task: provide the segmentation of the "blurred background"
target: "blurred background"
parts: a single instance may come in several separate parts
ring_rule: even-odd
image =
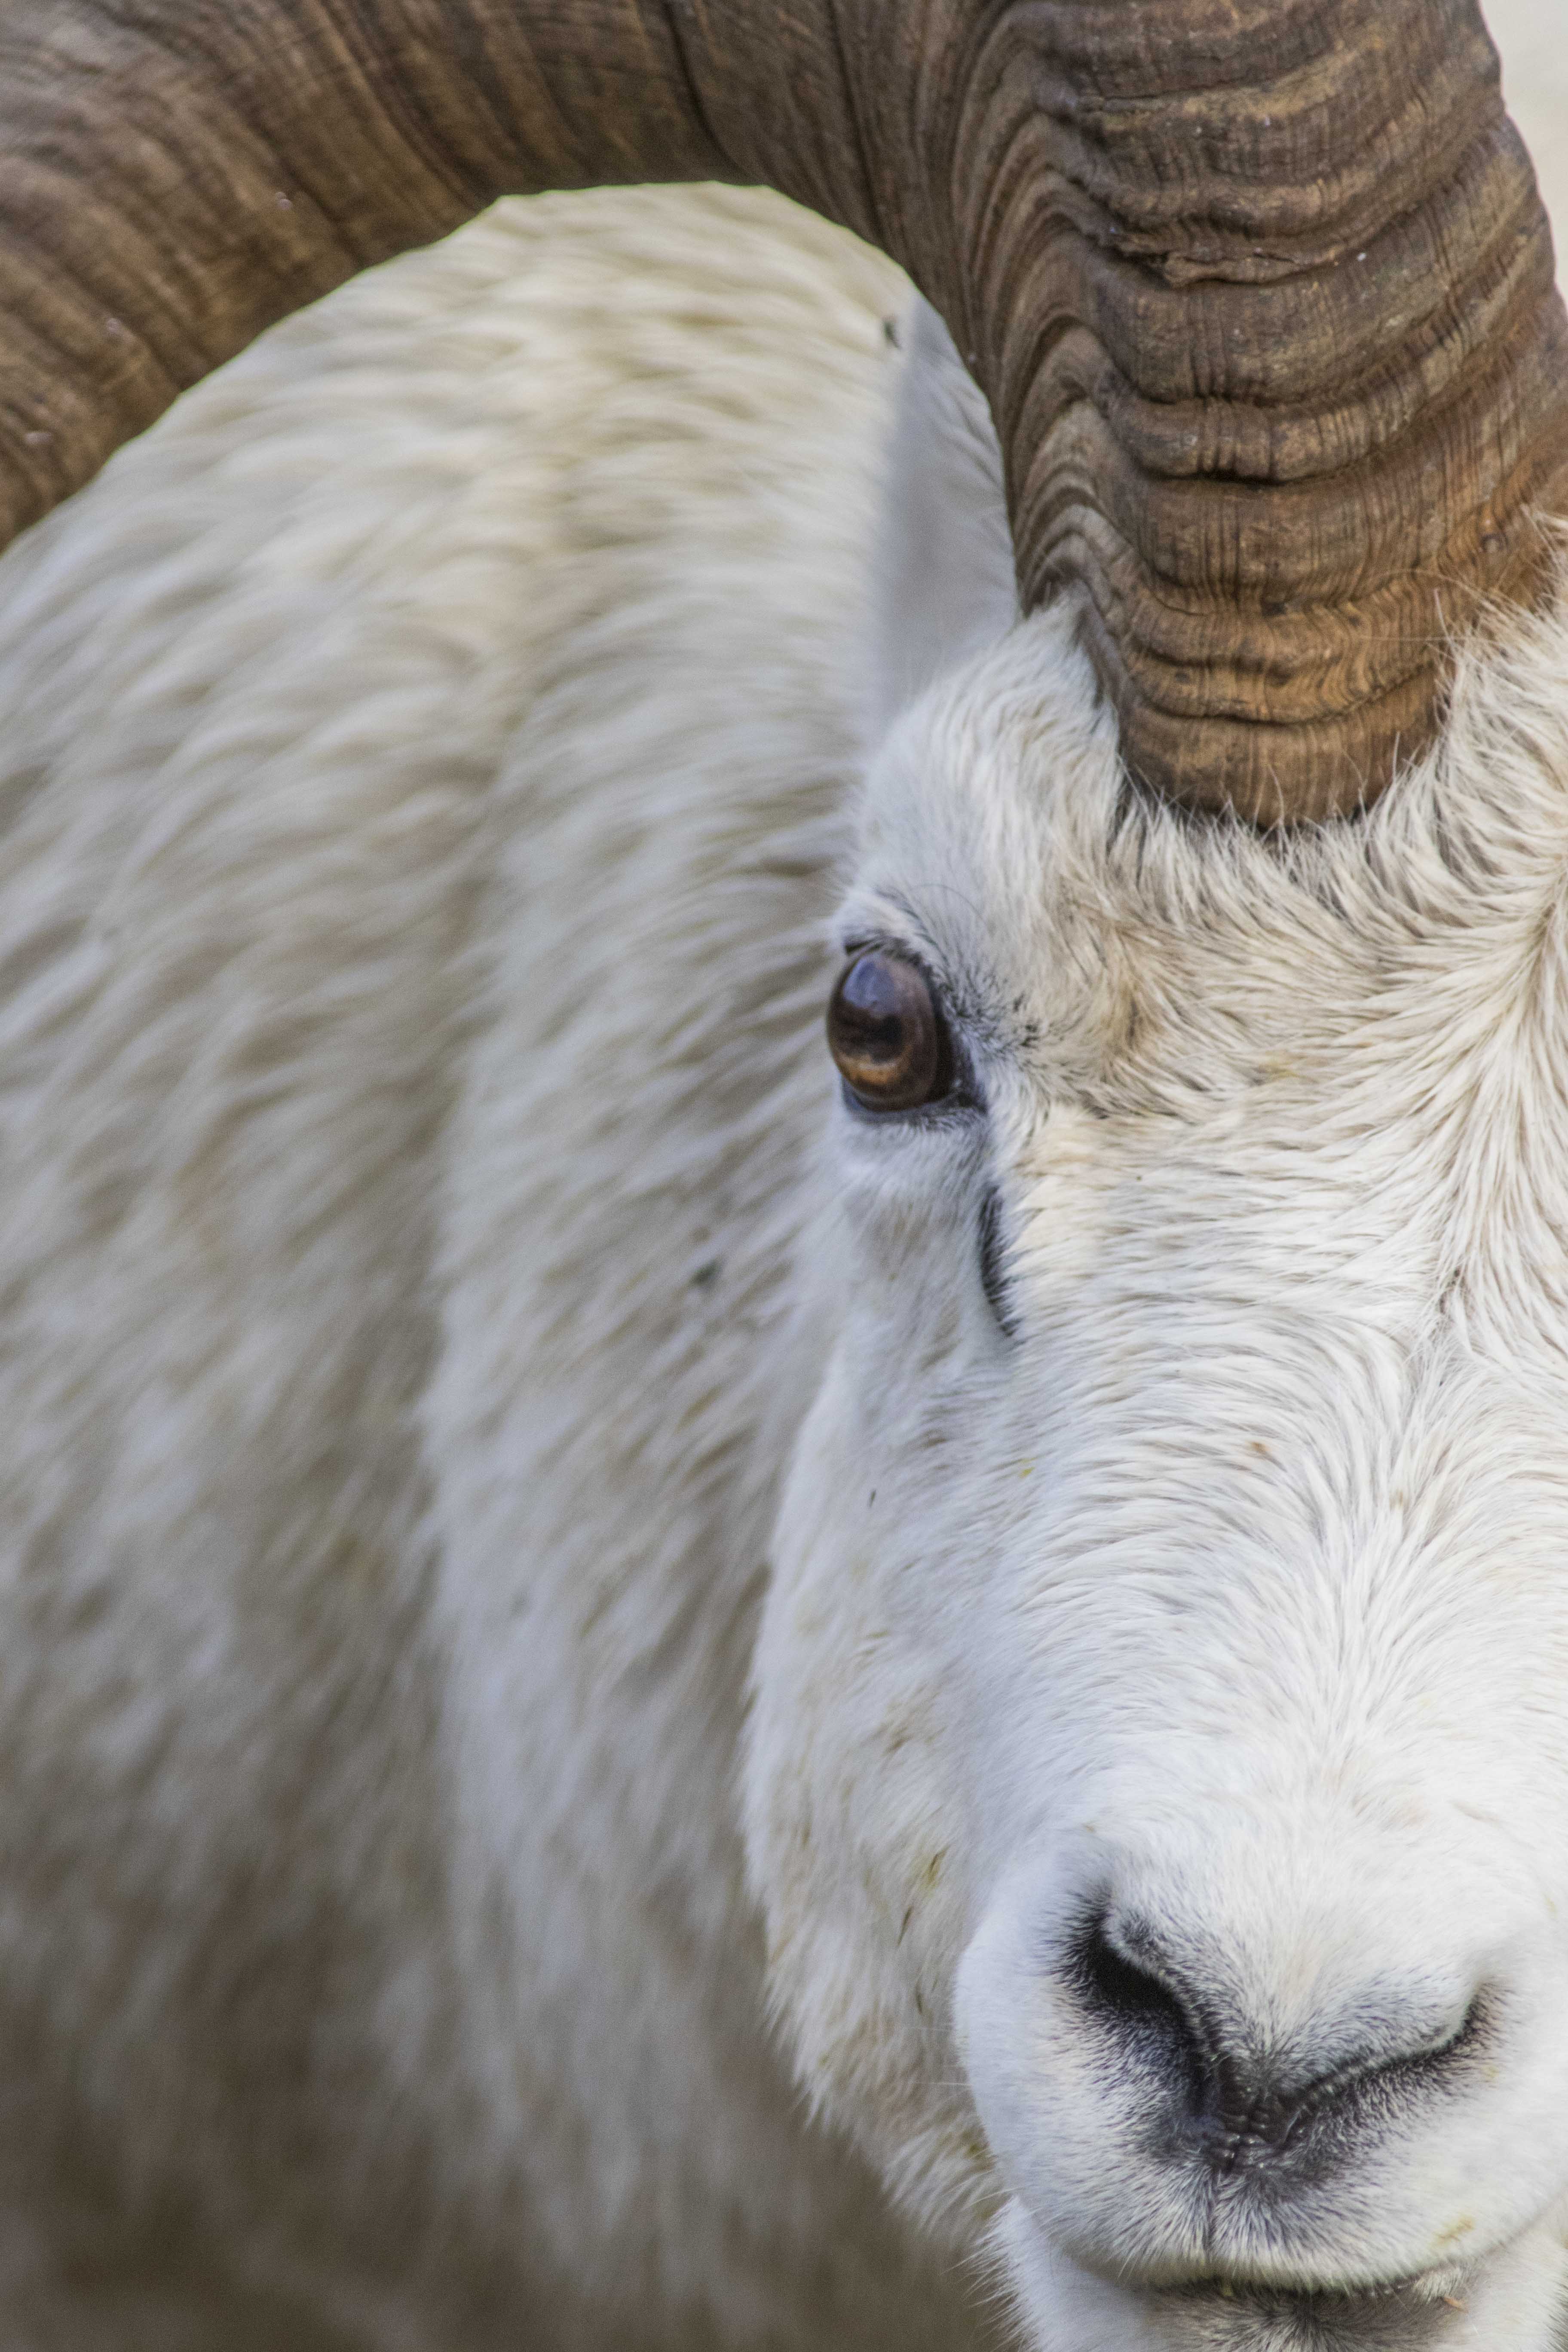
[[[1568,0],[1482,0],[1483,11],[1503,60],[1504,84],[1510,108],[1530,147],[1552,224],[1558,253],[1560,282],[1568,287]]]

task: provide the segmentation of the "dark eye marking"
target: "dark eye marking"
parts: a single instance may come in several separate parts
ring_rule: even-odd
[[[932,985],[917,964],[887,950],[870,949],[853,956],[839,977],[827,1013],[828,1045],[849,1094],[863,1109],[879,1113],[905,1112],[945,1100],[954,1090],[954,1057],[947,1024]]]
[[[993,1184],[983,1197],[978,1216],[978,1250],[981,1285],[1000,1328],[1008,1339],[1016,1336],[1016,1327],[1006,1274],[1006,1246],[1003,1225],[1003,1208],[999,1191]]]

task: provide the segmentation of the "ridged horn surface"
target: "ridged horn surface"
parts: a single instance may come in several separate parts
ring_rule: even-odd
[[[1568,345],[1547,226],[1527,156],[1502,108],[1496,57],[1471,0],[1037,0],[1033,55],[992,47],[987,108],[1007,113],[1006,164],[987,191],[987,223],[973,233],[975,320],[1008,322],[988,381],[1012,474],[1016,554],[1026,604],[1076,587],[1097,668],[1118,707],[1127,761],[1163,793],[1266,822],[1338,814],[1377,796],[1401,757],[1424,749],[1439,717],[1449,645],[1485,599],[1531,596],[1544,570],[1537,515],[1568,493]]]
[[[1534,594],[1545,562],[1534,510],[1568,503],[1568,337],[1530,163],[1502,110],[1495,59],[1473,0],[8,0],[0,24],[0,542],[78,488],[118,445],[268,324],[372,262],[443,234],[500,194],[620,181],[719,178],[771,184],[885,247],[940,308],[993,406],[1004,446],[1024,604],[1073,593],[1132,770],[1160,792],[1266,823],[1339,814],[1373,796],[1437,722],[1450,636],[1489,598]]]

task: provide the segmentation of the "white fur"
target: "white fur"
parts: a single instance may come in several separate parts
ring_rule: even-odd
[[[344,290],[205,385],[0,570],[0,1265],[5,1521],[0,1572],[0,2347],[2,2350],[957,2352],[985,2340],[993,2276],[1037,2352],[1282,2352],[1288,2345],[1545,2352],[1561,2300],[1568,2168],[1568,622],[1550,618],[1468,667],[1446,741],[1365,823],[1284,847],[1121,802],[1112,737],[1064,612],[1013,627],[993,448],[942,331],[920,313],[894,424],[896,274],[834,233],[761,195],[645,192],[518,205]],[[1370,1975],[1442,2024],[1481,1974],[1508,1989],[1495,2079],[1412,2143],[1387,2140],[1294,2241],[1185,2237],[1038,1958],[1085,1885],[1111,1880],[1205,1932],[1281,2036],[1359,2030]],[[908,941],[945,981],[987,1111],[875,1129],[838,1102],[819,1022],[840,949],[871,936]],[[984,1296],[975,1236],[986,1189],[1002,1200],[1012,1336]]]
[[[729,1798],[781,1435],[797,1413],[776,1343],[820,1104],[824,924],[856,745],[859,594],[899,279],[886,265],[773,199],[687,192],[513,206],[292,323],[203,390],[6,562],[1,620],[5,811],[0,876],[5,1540],[0,1642],[6,1865],[0,1885],[6,2214],[0,2343],[358,2346],[947,2346],[968,2332],[969,2291],[911,2249],[861,2163],[811,2126],[764,2025],[761,1946]]]

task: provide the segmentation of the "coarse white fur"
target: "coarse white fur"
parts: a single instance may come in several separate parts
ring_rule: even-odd
[[[763,2021],[762,1950],[731,1793],[777,1463],[793,1412],[778,1339],[820,1105],[824,923],[856,755],[857,612],[900,282],[885,263],[771,199],[681,192],[512,206],[295,320],[203,390],[8,562],[4,587],[5,1566],[0,1676],[7,1832],[0,1921],[10,2257],[0,2342],[338,2345],[947,2344],[965,2293],[923,2273],[858,2160],[813,2130]]]
[[[886,263],[763,195],[644,191],[509,206],[283,327],[197,393],[0,567],[0,2352],[964,2352],[992,2334],[992,2278],[1039,2352],[1546,2351],[1564,2279],[1568,2002],[1568,625],[1559,613],[1468,661],[1445,741],[1366,821],[1285,846],[1128,802],[1068,612],[1015,626],[993,445],[973,388],[921,311],[888,461],[905,289]],[[1333,2207],[1265,2242],[1242,2207],[1195,2255],[1040,1960],[1088,1884],[1207,1933],[1282,2041],[1356,2024],[1370,1973],[1442,2020],[1481,1975],[1507,1990],[1495,2073],[1412,2147],[1382,2141]],[[903,941],[945,984],[986,1108],[876,1128],[837,1100],[820,1013],[843,947]],[[988,1192],[1002,1203],[1007,1328],[979,1280],[976,1235]]]

